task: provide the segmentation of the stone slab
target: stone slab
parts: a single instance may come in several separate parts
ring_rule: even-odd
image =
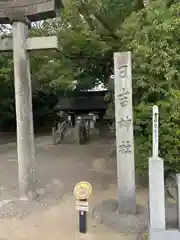
[[[160,230],[150,229],[149,234],[149,240],[162,240],[160,239],[167,240],[179,240],[180,238],[180,232],[176,230]]]
[[[56,36],[50,36],[48,37],[40,37],[28,38],[26,44],[27,50],[32,51],[42,50],[49,49],[58,49],[58,40]],[[8,52],[13,50],[13,39],[11,38],[5,38],[0,41],[0,52]]]
[[[165,199],[164,180],[164,163],[163,159],[159,158],[153,158],[153,157],[149,159],[149,202],[150,220],[150,224],[151,228],[158,229],[165,229]]]
[[[56,36],[51,36],[47,37],[36,37],[27,39],[27,49],[30,51],[37,50],[35,51],[39,50],[52,49],[56,49],[57,51],[58,47],[58,40]]]
[[[165,203],[166,209],[166,229],[177,229],[178,227],[178,207],[176,202],[172,202],[168,199],[166,199],[166,205]]]
[[[6,1],[0,2],[0,24],[8,24],[9,20],[8,16],[10,15],[10,16],[15,12],[23,12],[29,19],[31,22],[43,20],[50,18],[54,18],[56,15],[56,10],[63,6],[61,0],[14,0],[11,1]]]

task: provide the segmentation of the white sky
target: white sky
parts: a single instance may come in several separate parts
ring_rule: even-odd
[[[105,84],[102,83],[93,88],[87,91],[104,91],[108,89],[103,85]]]

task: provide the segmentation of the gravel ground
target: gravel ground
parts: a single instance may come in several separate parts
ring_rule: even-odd
[[[116,163],[115,159],[108,157],[111,151],[112,142],[108,140],[100,140],[83,146],[68,144],[53,146],[51,141],[51,137],[45,136],[36,139],[37,177],[38,182],[37,185],[38,199],[35,201],[23,202],[18,200],[18,190],[17,173],[18,167],[16,151],[16,145],[12,140],[9,144],[4,140],[0,147],[0,217],[1,221],[0,228],[0,240],[57,240],[61,239],[72,240],[78,240],[82,239],[91,240],[108,240],[111,238],[114,240],[136,240],[136,235],[128,235],[121,234],[103,225],[98,217],[93,218],[92,213],[95,206],[102,201],[110,196],[116,198]],[[88,232],[84,235],[78,234],[78,216],[75,207],[75,199],[73,195],[73,188],[76,183],[83,180],[88,181],[92,184],[93,194],[90,203],[90,211],[88,215]]]
[[[110,142],[103,140],[85,145],[79,145],[67,144],[52,146],[51,137],[45,136],[36,139],[36,154],[37,160],[36,164],[37,186],[38,197],[37,201],[32,201],[28,203],[18,201],[18,167],[16,149],[16,143],[4,144],[0,145],[0,167],[1,171],[0,178],[0,218],[11,217],[18,217],[22,218],[33,212],[41,211],[46,208],[55,204],[61,200],[64,195],[73,191],[73,187],[78,181],[85,180],[90,182],[94,189],[108,188],[108,185],[113,183],[116,181],[116,177],[114,173],[115,169],[115,160],[107,158],[110,151]],[[5,201],[11,199],[13,200],[9,202]]]

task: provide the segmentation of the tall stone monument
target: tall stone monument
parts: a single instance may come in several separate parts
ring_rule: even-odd
[[[5,1],[6,0],[0,2],[0,24],[12,24],[13,39],[0,39],[0,52],[9,51],[13,51],[14,69],[15,98],[16,104],[17,137],[17,145],[19,176],[19,191],[21,200],[27,200],[35,196],[36,189],[35,182],[36,184],[35,169],[35,158],[34,135],[33,126],[32,103],[31,81],[29,60],[28,51],[44,49],[57,49],[58,45],[56,37],[28,38],[28,29],[31,25],[31,21],[38,21],[56,16],[56,9],[61,1],[59,0],[13,0]]]
[[[124,52],[122,53],[115,53],[114,56],[115,86],[115,107],[116,129],[116,137],[117,159],[117,167],[118,189],[118,197],[119,213],[126,214],[131,214],[136,213],[136,205],[135,182],[135,174],[134,151],[133,123],[132,91],[131,54],[131,52]]]

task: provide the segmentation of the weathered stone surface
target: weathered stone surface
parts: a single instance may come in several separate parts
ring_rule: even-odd
[[[166,203],[165,205],[166,209],[165,213],[166,211],[166,228],[171,229],[177,229],[178,227],[178,207],[176,202],[171,202],[167,200],[169,199],[166,199]]]
[[[116,126],[116,130],[117,168],[118,188],[118,192],[119,212],[123,214],[128,213],[132,214],[136,212],[136,205],[135,182],[135,174],[134,151],[134,145],[133,126],[132,87],[131,52],[124,52],[122,53],[116,53],[114,54],[115,88],[115,110]]]
[[[164,160],[158,157],[153,157],[149,159],[149,199],[150,219],[150,224],[151,228],[158,229],[165,229],[165,199],[164,180]]]
[[[13,14],[16,13],[22,13],[29,18],[30,21],[38,21],[43,20],[48,18],[52,18],[56,16],[56,10],[62,6],[61,0],[18,0],[14,1],[12,0],[10,1],[4,1],[0,2],[0,24],[5,24],[9,23],[9,18],[12,18]]]
[[[46,37],[40,37],[28,38],[26,42],[26,49],[29,51],[33,51],[49,49],[58,49],[58,40],[56,36],[48,36]],[[11,38],[5,38],[0,41],[0,52],[11,52],[13,49],[13,39]]]
[[[165,186],[168,193],[172,199],[177,200],[177,185],[176,178],[176,174],[174,173],[175,174],[171,174],[166,178],[165,182]]]
[[[54,0],[13,0],[11,1],[0,1],[0,24],[12,23],[12,32],[13,38],[8,38],[1,41],[0,47],[1,51],[8,51],[13,50],[15,89],[16,110],[17,132],[17,141],[18,163],[19,191],[21,200],[30,200],[36,196],[35,154],[34,141],[33,119],[32,112],[32,97],[31,82],[29,58],[27,50],[33,50],[57,48],[58,42],[56,37],[30,38],[28,40],[28,28],[30,25],[31,21],[36,21],[48,18],[56,17],[56,10],[57,6],[60,1]]]

